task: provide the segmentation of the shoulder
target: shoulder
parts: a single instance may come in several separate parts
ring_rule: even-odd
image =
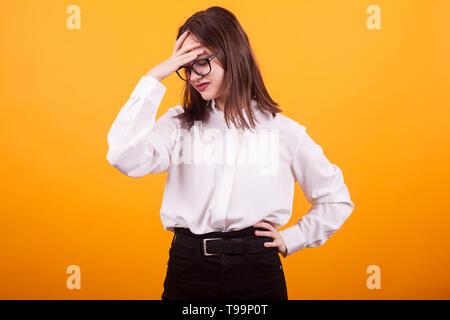
[[[162,122],[167,125],[173,125],[171,126],[181,127],[181,119],[176,117],[179,115],[185,112],[181,105],[176,105],[176,106],[169,108],[168,111],[163,114],[157,121]]]
[[[287,138],[297,141],[302,138],[306,130],[306,126],[295,120],[281,113],[277,113],[275,117],[271,115],[265,115],[265,117],[270,117],[271,128],[278,128],[283,134]]]
[[[177,105],[171,108],[169,108],[168,113],[169,113],[174,116],[176,116],[182,113],[184,113],[184,110],[182,106],[181,105]]]
[[[281,113],[277,113],[275,117],[271,114],[264,113],[264,127],[269,128],[278,132],[279,137],[282,144],[288,151],[292,158],[293,158],[296,150],[300,143],[303,139],[305,135],[306,131],[306,126],[295,120]]]

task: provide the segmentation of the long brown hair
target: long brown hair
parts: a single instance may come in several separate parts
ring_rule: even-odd
[[[228,128],[230,119],[236,127],[241,129],[250,128],[242,113],[244,108],[251,127],[255,128],[255,120],[252,108],[252,99],[256,100],[259,110],[271,113],[273,117],[282,110],[278,108],[279,104],[272,100],[265,87],[258,65],[246,34],[235,15],[228,10],[216,5],[205,10],[197,12],[189,18],[178,30],[177,40],[188,29],[201,43],[215,53],[218,60],[224,70],[223,88],[224,96],[224,114]],[[189,130],[194,125],[194,121],[201,121],[206,120],[211,110],[211,101],[203,100],[201,94],[186,80],[182,104],[184,112],[177,116],[185,122]]]

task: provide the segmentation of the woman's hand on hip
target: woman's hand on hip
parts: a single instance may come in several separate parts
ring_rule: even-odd
[[[255,233],[256,236],[269,237],[273,238],[275,240],[272,242],[265,242],[264,245],[266,247],[276,247],[279,252],[285,257],[287,253],[287,248],[285,243],[283,239],[275,227],[269,223],[263,220],[253,225],[253,227],[262,228],[269,230],[270,231],[262,231],[256,230]]]

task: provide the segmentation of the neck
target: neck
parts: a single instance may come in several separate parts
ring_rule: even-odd
[[[222,105],[222,101],[219,99],[215,99],[215,108],[223,112],[224,112],[224,109]]]

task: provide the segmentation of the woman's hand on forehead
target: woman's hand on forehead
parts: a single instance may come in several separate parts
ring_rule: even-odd
[[[209,55],[209,51],[208,48],[207,48],[201,44],[202,43],[190,35],[185,39],[185,40],[183,43],[182,48],[188,45],[195,44],[200,44],[200,46],[196,48],[199,49],[203,49],[206,51],[200,56],[207,56]]]

